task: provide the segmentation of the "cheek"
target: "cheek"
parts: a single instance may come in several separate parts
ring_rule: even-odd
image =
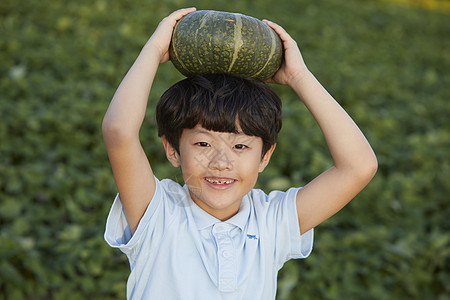
[[[206,162],[206,161],[201,159],[198,157],[194,155],[186,155],[182,157],[181,162],[181,169],[183,176],[184,179],[186,183],[191,182],[193,181],[196,176],[197,175],[201,174],[205,170]]]
[[[257,157],[251,156],[253,157],[248,157],[239,161],[236,165],[239,169],[241,174],[246,174],[244,175],[250,178],[255,178],[258,176],[260,169],[260,161],[259,157]]]

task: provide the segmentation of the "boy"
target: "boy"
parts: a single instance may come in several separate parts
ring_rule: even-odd
[[[313,228],[340,210],[371,180],[377,170],[377,160],[369,144],[354,122],[318,82],[306,67],[296,43],[279,25],[264,21],[280,35],[285,51],[284,64],[269,82],[287,85],[297,93],[317,121],[324,135],[334,161],[334,166],[303,187],[290,189],[286,192],[275,191],[267,195],[253,188],[259,173],[266,167],[275,148],[277,135],[281,125],[281,104],[279,99],[265,83],[226,75],[196,76],[177,83],[162,96],[157,108],[157,120],[167,158],[176,167],[181,167],[185,187],[167,179],[160,181],[156,179],[139,141],[139,130],[143,120],[150,90],[158,65],[169,60],[168,49],[173,28],[178,20],[196,8],[177,10],[162,21],[121,83],[113,98],[103,121],[103,134],[119,194],[116,198],[108,218],[105,238],[111,246],[120,248],[130,260],[131,273],[127,285],[127,298],[135,299],[275,299],[277,272],[288,259],[307,257],[312,249]]]

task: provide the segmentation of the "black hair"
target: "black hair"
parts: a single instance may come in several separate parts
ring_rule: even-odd
[[[184,129],[191,129],[200,124],[204,129],[220,132],[238,133],[237,122],[245,135],[261,137],[263,143],[262,156],[266,153],[269,148],[276,143],[278,134],[282,126],[281,107],[281,100],[274,90],[265,83],[257,79],[237,77],[232,75],[218,74],[211,74],[207,75],[198,75],[181,80],[169,88],[161,97],[156,108],[156,115],[159,137],[164,136],[171,145],[179,152],[179,140]]]

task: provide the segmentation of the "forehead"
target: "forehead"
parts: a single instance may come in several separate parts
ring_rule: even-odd
[[[229,141],[234,141],[238,139],[241,141],[254,142],[252,141],[261,140],[262,143],[261,138],[254,136],[250,136],[244,133],[238,124],[236,124],[237,133],[231,132],[222,132],[210,130],[206,129],[199,124],[194,127],[195,128],[189,129],[184,129],[181,137],[204,137],[215,138],[224,140]]]

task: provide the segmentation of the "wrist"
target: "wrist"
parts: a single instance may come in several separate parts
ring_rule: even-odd
[[[167,55],[168,57],[168,50],[164,51],[157,42],[152,41],[152,39],[149,39],[142,49],[141,51],[141,55],[145,55],[153,58],[157,60],[158,64],[160,64],[165,62],[169,59],[164,57]]]
[[[290,77],[288,81],[287,85],[294,89],[298,86],[306,79],[312,76],[314,76],[313,75],[305,65],[305,66],[299,69],[295,72]]]

